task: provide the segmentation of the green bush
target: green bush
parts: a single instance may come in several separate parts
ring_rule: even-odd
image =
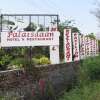
[[[96,57],[93,59],[92,57],[91,61],[90,66],[86,67],[88,68],[88,73],[90,77],[91,80],[96,80],[100,79],[100,57]]]
[[[65,94],[58,100],[100,100],[100,83],[99,82],[95,82],[87,85],[82,86],[84,87],[72,89],[70,92],[65,92]]]
[[[25,59],[21,58],[15,58],[17,59],[13,59],[9,65],[8,69],[19,69],[24,67],[25,63]]]
[[[46,83],[46,88],[45,93],[46,91],[45,96],[45,100],[56,100],[56,96],[54,90],[52,83],[49,81]]]
[[[50,64],[50,61],[47,57],[43,56],[42,58],[41,56],[39,63],[42,64]]]
[[[78,74],[79,80],[78,78],[79,82],[79,85],[77,86],[73,89],[68,92],[65,92],[65,93],[62,98],[58,100],[100,100],[100,56],[96,56],[98,57],[94,57],[88,58],[82,61],[82,63],[80,65],[79,76]]]
[[[46,64],[50,64],[50,61],[47,57],[43,56],[40,58],[32,58],[32,62],[35,64],[40,65]]]
[[[40,54],[36,54],[34,57],[34,58],[39,59],[45,55]]]
[[[0,64],[0,69],[3,70],[7,69],[8,65],[10,62],[12,58],[12,57],[8,55],[5,55],[1,57]]]
[[[81,72],[82,72],[80,76],[83,74],[84,74],[85,78],[85,80],[95,80],[100,79],[100,56],[97,57],[91,58],[89,58],[84,60],[83,62],[83,66],[81,66],[80,71]]]
[[[41,64],[40,63],[39,59],[36,58],[32,58],[32,62],[37,65],[37,64]]]

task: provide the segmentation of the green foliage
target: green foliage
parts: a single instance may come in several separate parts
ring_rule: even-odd
[[[72,33],[76,32],[80,33],[80,30],[76,27],[72,27],[71,30],[72,28]]]
[[[91,33],[85,36],[92,38],[90,39],[96,39],[95,35],[93,34],[95,33]]]
[[[81,66],[81,71],[84,73],[82,74],[86,74],[83,76],[86,76],[86,79],[91,80],[97,80],[98,79],[99,81],[100,77],[100,56],[96,56],[98,57],[92,57],[84,60],[83,62],[83,66]]]
[[[13,96],[2,96],[1,95],[0,100],[19,100],[20,98],[21,97]]]
[[[50,64],[50,60],[46,57],[44,56],[40,58],[40,64]]]
[[[34,30],[38,27],[32,22],[30,23],[29,24],[24,30],[27,31],[36,31]]]
[[[62,34],[64,30],[64,29],[69,28],[73,29],[72,30],[72,34],[74,32],[76,32],[80,33],[80,30],[76,27],[74,26],[75,22],[74,20],[65,20],[64,22],[60,23],[59,28],[59,30]]]
[[[95,7],[93,11],[91,13],[96,17],[99,24],[99,28],[100,26],[100,1],[99,0],[95,0]]]
[[[8,25],[7,24],[11,25],[15,25],[16,24],[12,21],[4,19],[4,17],[2,16],[0,16],[0,23],[1,25],[1,21],[2,19],[2,24]]]
[[[39,58],[32,58],[33,63],[35,64],[42,65],[46,64],[50,64],[50,61],[47,57],[43,56]]]
[[[5,56],[2,56],[0,63],[1,65],[5,65],[8,64],[11,58],[11,56],[7,55],[3,55]]]
[[[36,58],[32,58],[32,63],[33,61],[35,65],[40,64],[40,63],[39,59]]]
[[[35,57],[34,58],[31,62],[30,59],[30,48],[20,47],[16,47],[12,48],[4,48],[0,49],[0,70],[13,69],[18,69],[23,67],[27,69],[26,67],[29,66],[36,64],[49,64],[50,62],[48,58],[47,58],[49,55],[49,49],[50,48],[46,47],[41,48],[43,47],[37,47],[31,48],[31,57]],[[46,55],[47,56],[46,59],[41,57],[43,57],[43,55]],[[43,59],[40,59],[41,58]]]
[[[88,85],[86,85],[83,87],[74,89],[69,92],[66,92],[62,98],[58,100],[100,100],[100,83],[99,82],[95,82]]]
[[[100,100],[100,56],[98,56],[96,57],[85,59],[85,60],[80,63],[82,63],[80,67],[79,73],[78,77],[79,75],[79,85],[75,87],[75,88],[68,92],[65,92],[65,93],[61,99],[58,100]]]
[[[66,20],[59,25],[63,26],[64,28],[68,28],[73,26],[75,22],[74,20]]]
[[[48,80],[46,88],[45,99],[48,100],[56,100],[56,95],[55,95],[53,86],[51,82],[49,81]]]
[[[26,59],[20,58],[15,58],[17,59],[13,59],[9,65],[8,69],[19,69],[24,67],[26,61],[24,60]]]
[[[2,23],[5,24],[11,25],[15,25],[16,24],[12,21],[7,20],[3,20]]]
[[[16,61],[18,63],[16,60],[17,60],[17,58],[23,58],[24,59],[25,52],[22,52],[23,48],[20,47],[18,48],[18,47],[15,47],[15,48],[2,48],[0,49],[0,70],[5,70],[10,68],[10,69],[13,69],[18,66],[17,65],[14,65],[14,66],[12,65],[14,63],[15,64]],[[10,65],[11,64],[11,66]],[[19,60],[18,61],[19,61]],[[19,62],[20,63],[20,62]]]
[[[1,57],[0,64],[0,69],[2,70],[6,69],[8,64],[9,64],[12,57],[8,55],[5,55]]]
[[[98,40],[98,44],[100,48],[100,40]]]

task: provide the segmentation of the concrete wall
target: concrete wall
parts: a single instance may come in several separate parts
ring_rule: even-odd
[[[0,96],[4,96],[12,100],[14,100],[11,98],[17,98],[19,100],[23,100],[22,98],[24,98],[24,100],[49,100],[53,100],[55,95],[57,95],[63,91],[63,90],[68,89],[76,82],[77,72],[79,68],[79,62],[73,62],[75,63],[70,63],[66,64],[66,63],[54,65],[37,66],[33,71],[34,73],[31,75],[27,74],[25,71],[21,70],[6,71],[0,72]]]

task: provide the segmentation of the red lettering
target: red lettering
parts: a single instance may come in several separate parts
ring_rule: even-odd
[[[14,33],[9,32],[7,37],[9,37]]]

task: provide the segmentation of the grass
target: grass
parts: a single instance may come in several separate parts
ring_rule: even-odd
[[[11,98],[7,97],[0,97],[0,100],[18,100],[18,98],[14,97],[9,97]]]
[[[77,86],[73,89],[68,92],[63,93],[65,94],[58,100],[100,100],[100,56],[92,58],[89,58],[83,61],[82,65],[80,67],[78,81],[79,79],[79,83],[78,86]]]
[[[73,89],[69,92],[65,92],[64,96],[60,99],[58,100],[100,100],[100,82],[94,82],[92,83],[88,84],[90,85],[86,85],[80,88],[77,88]]]

